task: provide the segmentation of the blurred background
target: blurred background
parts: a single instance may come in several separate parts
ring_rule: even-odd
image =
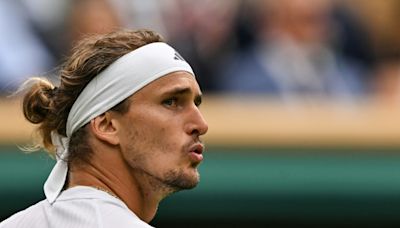
[[[58,66],[66,59],[73,44],[88,34],[104,33],[120,28],[138,29],[149,28],[160,32],[193,67],[205,96],[205,101],[201,108],[211,128],[204,140],[208,146],[201,169],[202,181],[195,190],[179,193],[163,201],[152,226],[164,227],[400,227],[400,74],[400,0],[202,0],[145,0],[1,0],[0,7],[0,221],[14,213],[44,198],[42,186],[54,163],[44,152],[29,154],[21,152],[17,147],[30,141],[34,127],[23,120],[19,97],[9,97],[24,80],[31,76],[43,76],[57,82]]]

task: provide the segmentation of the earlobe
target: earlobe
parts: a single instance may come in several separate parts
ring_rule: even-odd
[[[90,126],[93,133],[96,138],[102,141],[113,145],[117,145],[119,144],[119,140],[116,127],[112,117],[107,111],[106,113],[96,117],[90,121]]]

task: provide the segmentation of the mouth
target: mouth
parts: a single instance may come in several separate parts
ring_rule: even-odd
[[[196,163],[200,163],[203,159],[203,157],[204,145],[200,143],[197,143],[195,144],[189,148],[189,154],[190,160],[191,160]]]

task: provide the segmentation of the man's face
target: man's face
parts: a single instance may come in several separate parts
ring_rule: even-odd
[[[199,181],[199,175],[197,168],[203,158],[202,153],[204,148],[198,137],[207,132],[208,126],[198,108],[201,102],[201,92],[199,86],[193,76],[185,72],[175,72],[156,80],[135,93],[129,100],[130,104],[129,111],[119,117],[120,127],[119,135],[122,153],[130,168],[134,177],[147,178],[155,188],[165,187],[171,192],[195,187]]]

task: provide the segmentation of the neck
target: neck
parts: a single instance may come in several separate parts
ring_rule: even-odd
[[[159,203],[166,195],[162,189],[152,187],[151,180],[141,173],[137,172],[127,165],[127,164],[121,155],[118,151],[107,151],[103,152],[96,150],[91,158],[89,163],[81,165],[71,165],[69,173],[68,188],[76,186],[90,186],[109,193],[111,195],[113,195],[123,201],[128,207],[132,211],[142,220],[148,223],[153,219],[156,213]]]

